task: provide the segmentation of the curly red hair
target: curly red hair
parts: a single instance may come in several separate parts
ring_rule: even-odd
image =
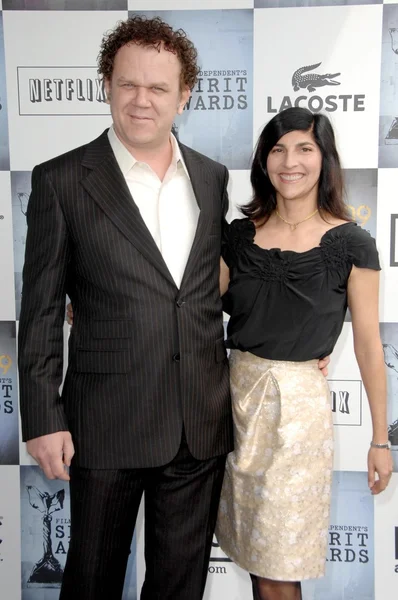
[[[98,58],[98,73],[105,79],[111,80],[115,57],[121,47],[129,43],[134,43],[145,46],[153,47],[159,50],[161,46],[178,57],[181,65],[181,87],[187,86],[190,90],[194,88],[199,71],[197,63],[197,50],[182,29],[175,30],[158,16],[150,19],[144,16],[136,15],[124,21],[120,21],[117,26],[103,37]]]

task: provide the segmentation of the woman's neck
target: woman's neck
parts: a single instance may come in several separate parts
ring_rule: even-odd
[[[301,199],[296,198],[291,200],[284,198],[278,194],[277,197],[277,204],[276,209],[280,216],[287,221],[292,223],[296,223],[301,221],[317,211],[318,207],[317,198],[314,196]]]

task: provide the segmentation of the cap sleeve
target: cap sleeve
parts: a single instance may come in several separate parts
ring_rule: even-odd
[[[231,268],[237,261],[237,254],[246,246],[251,244],[254,236],[253,232],[255,231],[254,226],[246,217],[241,219],[235,219],[224,227],[221,246],[221,255],[228,267]]]
[[[363,268],[367,268],[375,270],[381,270],[378,251],[376,245],[375,239],[365,230],[359,226],[350,227],[350,233],[348,241],[348,251],[352,262],[356,267]]]

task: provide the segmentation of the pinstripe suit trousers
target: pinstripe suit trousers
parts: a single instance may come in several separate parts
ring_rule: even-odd
[[[146,572],[140,600],[199,600],[203,597],[225,463],[225,455],[207,460],[198,460],[191,457],[184,434],[176,458],[163,467],[140,469],[106,470],[94,470],[77,467],[71,467],[71,538],[62,585],[60,600],[121,600],[126,567],[137,514],[141,498],[144,492],[145,510],[145,550]]]

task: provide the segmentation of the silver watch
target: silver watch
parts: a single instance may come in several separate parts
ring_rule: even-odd
[[[391,447],[391,442],[389,441],[385,442],[387,443],[380,444],[372,442],[370,444],[371,447],[373,448],[390,449]]]

